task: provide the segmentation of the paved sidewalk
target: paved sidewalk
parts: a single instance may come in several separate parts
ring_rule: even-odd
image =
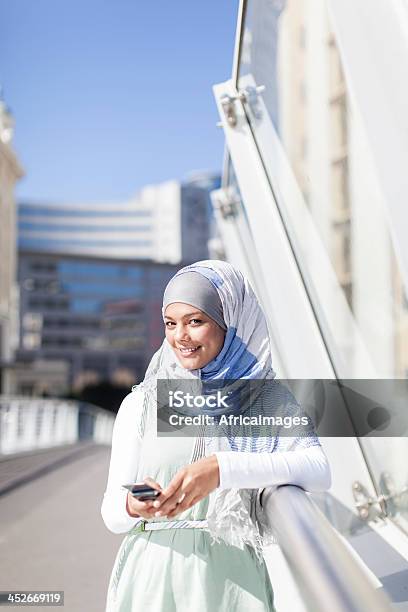
[[[67,445],[63,445],[59,447],[37,450],[10,456],[4,455],[0,455],[0,497],[28,481],[41,476],[49,472],[86,454],[94,452],[98,446],[88,441]]]
[[[115,556],[124,536],[111,534],[105,527],[100,514],[100,506],[106,484],[110,453],[110,447],[95,446],[81,456],[27,483],[0,497],[0,562],[1,590],[65,590],[65,607],[37,607],[32,610],[64,610],[68,612],[103,612],[108,581]]]

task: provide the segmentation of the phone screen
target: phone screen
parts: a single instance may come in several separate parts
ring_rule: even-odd
[[[137,484],[135,483],[133,484],[122,485],[125,489],[129,490],[132,495],[137,498],[141,501],[157,498],[160,492],[145,484]]]

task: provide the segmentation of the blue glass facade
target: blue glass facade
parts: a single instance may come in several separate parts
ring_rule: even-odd
[[[89,208],[85,209],[76,208],[74,205],[68,209],[65,206],[60,208],[56,205],[49,206],[41,205],[35,205],[24,203],[19,203],[19,216],[23,219],[26,217],[44,217],[55,218],[68,217],[79,218],[90,217],[102,219],[106,217],[135,217],[150,218],[153,212],[149,210],[133,210],[130,216],[129,211],[110,209],[102,205],[95,210]]]
[[[67,232],[78,232],[79,229],[82,232],[89,232],[93,233],[101,231],[101,228],[95,225],[81,225],[80,227],[77,225],[64,224],[64,225],[42,223],[40,229],[44,232],[52,232],[56,233]],[[25,221],[23,220],[19,222],[19,230],[24,232],[28,230],[31,231],[39,230],[39,225],[31,221]],[[134,232],[134,228],[132,226],[122,225],[114,225],[114,231],[119,233],[124,232]],[[149,225],[137,225],[139,231],[151,231],[151,226]]]
[[[165,285],[179,266],[142,261],[133,262],[74,256],[21,252],[19,266],[19,279],[21,290],[21,343],[19,351],[19,359],[60,359],[70,362],[72,384],[82,372],[93,371],[102,379],[111,379],[117,369],[125,368],[133,374],[135,381],[140,379],[151,356],[163,340],[164,329],[161,317],[161,301]]]
[[[152,247],[152,241],[148,240],[125,240],[121,239],[111,240],[100,239],[100,240],[81,239],[69,238],[53,239],[46,237],[42,238],[38,237],[25,237],[20,235],[19,240],[19,248],[26,250],[39,250],[47,252],[68,252],[79,249],[82,250],[91,248],[104,249],[111,247],[118,247],[132,249],[136,249],[142,247]]]
[[[210,197],[210,192],[221,187],[221,180],[219,175],[214,175],[204,174],[202,175],[197,175],[182,185],[181,195],[182,203],[181,215],[182,235],[182,247],[183,259],[194,261],[205,259],[209,257],[208,247],[213,219],[212,207]]]
[[[58,273],[61,278],[83,278],[88,282],[89,278],[111,278],[116,279],[125,277],[129,279],[140,280],[143,275],[143,269],[132,264],[120,263],[110,263],[103,262],[91,263],[88,261],[74,260],[64,260],[63,258],[58,261]]]

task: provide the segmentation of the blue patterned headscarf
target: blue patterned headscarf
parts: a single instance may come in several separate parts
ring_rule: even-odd
[[[221,387],[224,392],[228,392],[230,408],[190,410],[189,413],[207,413],[214,416],[243,413],[248,407],[250,395],[248,381],[271,379],[275,376],[272,366],[270,343],[266,319],[252,288],[242,273],[227,262],[212,260],[207,260],[182,268],[170,281],[165,290],[162,310],[163,320],[166,307],[175,301],[192,304],[205,312],[215,320],[226,332],[223,346],[219,354],[211,361],[199,370],[190,370],[191,376],[200,379],[202,394],[210,394]],[[251,399],[255,399],[253,391]]]
[[[226,332],[223,346],[219,354],[201,369],[187,370],[180,363],[166,338],[152,358],[142,383],[134,387],[150,393],[152,400],[156,398],[157,380],[188,380],[201,383],[202,394],[211,394],[218,383],[225,384],[222,388],[223,392],[231,390],[233,401],[229,403],[232,408],[191,409],[190,413],[208,413],[215,417],[221,414],[239,414],[245,411],[250,416],[299,416],[300,408],[294,397],[286,387],[275,379],[275,373],[272,367],[271,344],[266,318],[255,294],[246,277],[230,263],[217,260],[204,260],[180,269],[170,281],[168,287],[177,279],[192,272],[200,274],[211,283],[212,292],[215,288],[222,305],[222,320],[225,324]],[[226,434],[231,449],[257,452],[287,449],[291,440],[287,435],[280,437],[279,432],[266,432],[255,425],[244,431],[239,426],[230,428]],[[307,446],[319,443],[313,432],[307,437],[303,428],[296,440],[296,445]],[[255,396],[248,383],[252,381],[268,381],[265,385],[262,401],[256,401],[260,386],[255,384]],[[162,312],[163,320],[167,304],[183,300],[183,296],[170,290],[171,299],[165,298]],[[174,283],[181,288],[180,293],[185,293],[182,283]]]
[[[206,413],[216,417],[222,414],[245,414],[249,416],[299,416],[300,408],[294,397],[287,388],[275,379],[275,373],[272,367],[271,344],[265,315],[253,290],[245,276],[230,263],[216,260],[205,260],[182,268],[170,281],[168,286],[176,279],[191,272],[198,273],[207,279],[216,290],[221,302],[226,330],[224,344],[219,354],[201,369],[187,370],[180,363],[166,338],[151,360],[143,382],[137,388],[149,392],[152,402],[156,400],[157,379],[168,380],[192,381],[194,391],[200,383],[203,394],[210,394],[222,384],[222,391],[230,394],[229,408],[190,408],[188,414]],[[303,447],[318,443],[313,433],[308,437],[303,429],[299,434],[292,429],[295,439],[289,438],[286,431],[277,429],[268,431],[256,425],[243,428],[238,425],[224,430],[230,450],[255,452],[281,450],[287,450],[292,442]],[[258,395],[262,389],[258,381],[268,381],[259,399]],[[176,293],[172,292],[172,301],[182,301],[182,295],[179,300]],[[162,311],[163,319],[165,308],[169,302],[166,298]],[[213,429],[207,434],[210,438],[214,433]],[[250,381],[256,381],[251,389]]]
[[[265,316],[251,286],[248,281],[240,271],[227,262],[215,260],[206,260],[185,267],[176,273],[176,277],[188,272],[196,272],[208,279],[217,291],[223,307],[223,316],[227,330],[224,345],[221,351],[211,362],[201,369],[198,375],[204,380],[228,379],[232,380],[273,378],[275,374],[272,367],[270,340]]]

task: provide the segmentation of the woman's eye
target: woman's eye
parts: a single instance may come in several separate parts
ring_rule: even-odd
[[[189,322],[189,323],[198,324],[202,323],[202,320],[200,319],[191,319]],[[171,321],[167,321],[166,323],[165,321],[165,326],[169,328],[174,326],[175,324],[175,323]]]

